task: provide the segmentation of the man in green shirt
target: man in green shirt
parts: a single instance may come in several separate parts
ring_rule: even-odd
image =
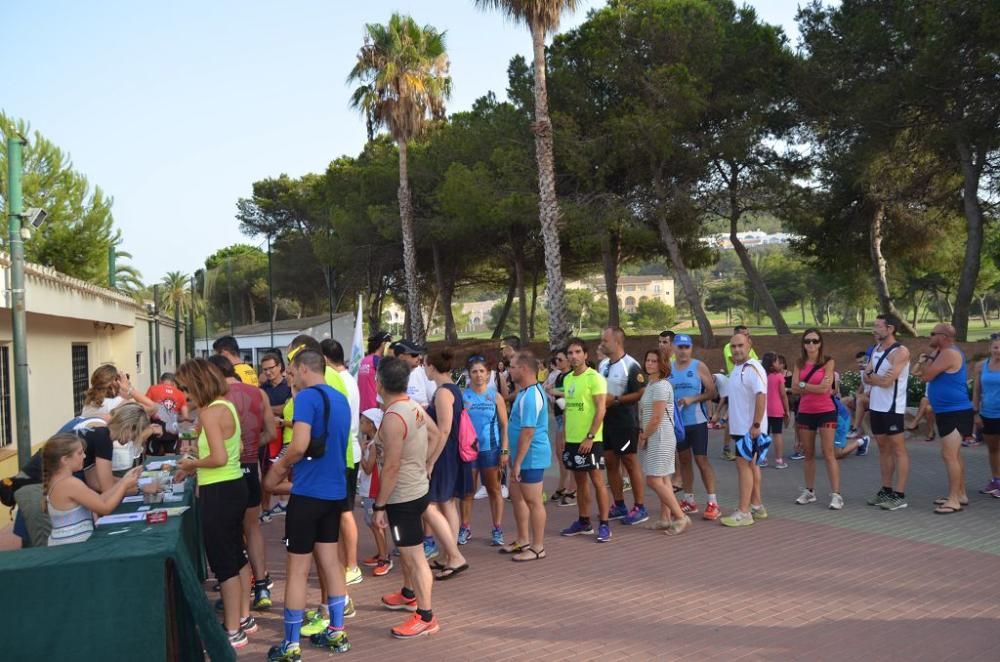
[[[725,364],[725,374],[728,376],[732,371],[734,366],[734,362],[732,354],[731,343],[726,343],[723,349],[724,360]],[[744,335],[750,340],[750,333],[748,327],[744,325],[738,325],[734,327],[734,335]],[[751,348],[748,359],[758,359],[758,357],[753,349]]]
[[[594,486],[599,512],[598,542],[608,542],[612,538],[608,521],[609,501],[602,470],[604,465],[603,444],[603,421],[605,416],[607,387],[606,380],[595,370],[587,365],[587,346],[580,338],[574,338],[569,341],[566,352],[572,371],[565,377],[563,387],[566,401],[565,418],[565,432],[566,442],[562,460],[567,469],[573,472],[576,481],[579,518],[560,533],[564,536],[591,535],[595,533],[590,521],[590,484]]]

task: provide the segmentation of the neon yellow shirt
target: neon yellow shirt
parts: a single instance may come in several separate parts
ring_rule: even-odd
[[[337,371],[329,366],[326,366],[324,375],[326,384],[342,394],[347,398],[349,397],[346,387],[342,378]],[[285,405],[283,411],[283,417],[285,421],[290,421],[294,420],[294,398],[291,398]],[[346,455],[346,465],[349,469],[354,467],[353,452],[352,444],[348,444]],[[292,428],[285,427],[282,432],[283,445],[287,445],[291,443],[292,437]]]
[[[227,463],[220,467],[206,468],[197,468],[197,478],[199,486],[204,486],[242,478],[242,470],[240,464],[240,455],[242,446],[241,437],[241,428],[238,415],[235,406],[229,401],[222,399],[218,399],[209,406],[222,404],[230,411],[234,419],[235,427],[233,435],[223,441],[227,455]],[[206,458],[211,454],[204,428],[198,437],[198,453],[200,458]]]
[[[259,386],[258,376],[253,367],[245,363],[237,363],[233,367],[238,379],[242,382],[254,386]]]
[[[607,384],[605,378],[592,368],[588,368],[584,373],[577,375],[571,372],[564,378],[563,387],[566,401],[565,416],[565,434],[567,443],[580,443],[584,441],[591,428],[596,412],[595,396],[607,394]],[[596,432],[594,441],[603,441],[603,422]]]
[[[293,421],[293,410],[294,398],[290,398],[285,404],[282,413],[283,421]],[[292,437],[292,427],[283,427],[282,436],[283,445],[287,445],[291,443]]]

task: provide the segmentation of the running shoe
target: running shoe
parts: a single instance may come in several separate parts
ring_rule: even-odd
[[[391,633],[395,638],[402,639],[408,639],[437,633],[440,629],[436,616],[433,616],[429,622],[425,622],[418,614],[413,614],[412,617],[399,626],[392,628]]]
[[[630,491],[632,490],[632,486],[629,477],[623,477],[623,491]]]
[[[356,566],[357,567],[345,569],[345,582],[347,585],[360,584],[363,580],[363,573],[360,568]]]
[[[229,642],[234,649],[239,649],[248,645],[249,641],[242,629],[237,629],[236,633],[227,633]]]
[[[735,451],[730,447],[725,447],[722,452],[721,458],[730,461],[735,461],[736,457]]]
[[[609,525],[605,524],[600,524],[598,528],[598,534],[597,532],[596,542],[600,543],[607,542],[611,541],[612,534]]]
[[[795,503],[799,505],[804,505],[815,502],[817,500],[814,491],[807,489],[803,489],[799,497],[795,499]]]
[[[905,500],[905,498],[894,493],[888,496],[880,505],[881,508],[885,510],[893,511],[906,508],[908,504]]]
[[[474,495],[474,499],[477,500],[487,498],[488,494],[485,485],[481,485]]]
[[[721,510],[716,502],[709,502],[706,506],[703,515],[703,519],[711,521],[714,521],[720,518],[721,514]]]
[[[496,527],[492,529],[491,539],[490,546],[503,546],[504,544],[503,532],[501,528]]]
[[[464,527],[460,527],[457,539],[457,543],[460,545],[466,545],[469,541],[471,537],[471,528],[462,526]]]
[[[848,441],[849,440],[857,438],[861,435],[860,434],[856,427],[852,426],[849,429],[847,437]]]
[[[576,492],[566,492],[561,498],[559,502],[559,506],[562,507],[576,506]]]
[[[720,518],[721,524],[727,527],[736,527],[751,526],[755,521],[753,517],[750,513],[744,513],[736,510],[732,515]]]
[[[373,555],[373,556],[363,560],[361,564],[366,567],[374,567],[378,565],[381,559],[377,554]]]
[[[683,499],[680,504],[682,511],[688,514],[697,514],[699,510],[697,503],[693,500]]]
[[[381,577],[386,575],[393,569],[394,565],[392,559],[379,560],[373,570],[373,575],[377,577]]]
[[[329,618],[325,617],[323,612],[319,610],[309,610],[304,613],[303,623],[300,629],[300,635],[308,637],[321,632],[329,626]]]
[[[271,522],[273,518],[271,512],[268,510],[263,510],[261,514],[258,517],[258,521],[262,524]]]
[[[509,500],[509,491],[507,486],[502,484],[501,489],[501,495],[503,499],[508,500]]]
[[[594,530],[591,524],[582,524],[578,518],[571,525],[560,532],[562,536],[593,535]]]
[[[979,491],[980,494],[996,496],[1000,493],[1000,482],[997,478],[993,478],[986,486]]]
[[[805,455],[799,450],[795,450],[789,458],[790,460],[794,460],[796,461],[805,459]]]
[[[961,447],[973,447],[978,446],[980,442],[978,440],[975,436],[970,436],[964,438],[961,443]]]
[[[566,490],[559,488],[551,495],[550,500],[554,502],[559,502],[565,493],[566,495]]]
[[[267,579],[259,582],[255,582],[253,593],[252,608],[256,610],[267,610],[273,605],[272,600],[271,593],[267,586]]]
[[[334,630],[328,627],[320,633],[309,636],[310,643],[314,646],[327,649],[333,652],[342,653],[349,651],[351,647],[346,631],[342,630]]]
[[[629,512],[627,508],[624,504],[619,505],[613,505],[610,509],[608,517],[609,521],[610,520],[622,519],[628,516]]]
[[[768,466],[768,461],[766,458],[762,458],[758,460],[758,466],[762,468],[767,468]]]
[[[246,618],[241,620],[240,625],[240,629],[246,634],[252,634],[258,632],[258,626],[256,621],[251,615]]]
[[[278,503],[270,510],[270,514],[272,517],[285,516],[287,513],[287,506]]]
[[[775,469],[787,469],[788,465],[784,459],[780,457],[775,460]]]
[[[756,507],[751,506],[751,516],[754,521],[768,519],[769,515],[765,507],[764,506]]]
[[[432,560],[438,557],[440,552],[432,537],[430,540],[425,538],[423,545],[425,556],[428,561]]]
[[[299,644],[287,644],[283,642],[281,645],[271,647],[268,652],[267,662],[301,662],[301,650]]]
[[[891,497],[893,493],[882,488],[872,497],[866,500],[866,503],[870,506],[881,506],[881,504]]]
[[[871,441],[869,436],[865,435],[860,438],[859,445],[855,455],[859,456],[865,456],[868,454]]]
[[[648,512],[645,506],[636,506],[628,513],[626,517],[622,518],[622,524],[629,525],[635,525],[647,521],[649,518]]]
[[[843,509],[844,505],[844,501],[842,497],[839,493],[831,493],[831,500],[829,505],[829,509],[835,510],[839,510]]]
[[[355,617],[357,613],[355,605],[353,601],[349,595],[347,597],[344,609],[344,618],[351,618]]]
[[[415,612],[417,608],[416,598],[407,598],[400,592],[389,594],[381,596],[381,602],[384,607],[391,610],[403,610]]]

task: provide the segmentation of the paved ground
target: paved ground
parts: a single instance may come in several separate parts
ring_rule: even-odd
[[[560,538],[556,532],[575,516],[575,508],[549,507],[547,560],[516,565],[487,546],[486,502],[476,501],[473,541],[463,549],[472,568],[454,581],[434,583],[434,608],[443,626],[440,634],[407,643],[390,638],[389,628],[402,620],[402,615],[378,608],[379,595],[399,589],[399,572],[350,587],[359,614],[347,624],[355,659],[385,659],[405,654],[413,659],[542,660],[652,659],[667,660],[1000,660],[1000,499],[974,494],[987,477],[985,447],[966,449],[971,505],[965,512],[947,516],[933,515],[930,502],[944,490],[944,476],[936,445],[911,440],[912,472],[908,509],[891,513],[865,506],[863,500],[879,487],[876,451],[867,458],[851,458],[842,463],[845,511],[827,511],[825,473],[820,462],[817,505],[797,506],[792,503],[802,483],[801,465],[765,471],[764,492],[771,519],[734,531],[702,520],[679,539],[615,524],[613,542],[601,546],[591,538]],[[282,522],[266,525],[276,604],[269,614],[257,615],[262,627],[239,658],[262,659],[268,646],[281,638],[281,598],[283,594]],[[734,504],[735,466],[713,457],[720,478],[720,501],[727,512]],[[369,556],[374,545],[363,529],[360,556]],[[305,659],[327,658],[327,653],[306,649]],[[714,433],[711,453],[717,456],[721,438]],[[318,586],[313,579],[310,603],[318,601]],[[509,509],[504,528],[514,528]]]

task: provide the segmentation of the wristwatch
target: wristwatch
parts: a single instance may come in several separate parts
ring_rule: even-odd
[[[761,424],[758,422],[754,422],[752,426],[752,428],[756,429],[761,427]]]
[[[592,441],[595,439],[595,434],[593,433],[589,433],[586,435],[586,439]]]
[[[510,454],[510,453],[509,449],[501,449],[500,451],[500,455],[502,456],[506,456]]]
[[[378,511],[385,511],[387,506],[383,505],[374,504],[372,507],[372,510],[377,512]]]
[[[806,382],[802,381],[800,381],[798,386],[799,386],[800,389],[804,389],[806,386]]]

